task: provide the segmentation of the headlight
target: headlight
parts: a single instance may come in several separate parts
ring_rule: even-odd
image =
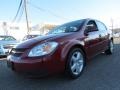
[[[58,45],[58,43],[56,42],[48,42],[38,45],[31,49],[31,50],[28,55],[29,57],[42,56],[50,53],[55,50]]]

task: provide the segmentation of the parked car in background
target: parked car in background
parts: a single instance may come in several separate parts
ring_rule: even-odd
[[[0,45],[0,58],[4,56],[5,56],[5,52],[2,45]]]
[[[8,54],[10,49],[19,42],[12,36],[6,36],[0,35],[0,43],[1,51],[4,53],[0,53],[0,55],[7,55]]]
[[[11,51],[7,59],[8,65],[12,70],[18,72],[25,73],[29,75],[33,74],[38,75],[42,75],[51,74],[55,73],[64,72],[68,75],[73,78],[76,78],[80,76],[84,69],[86,62],[92,58],[93,57],[101,53],[101,52],[105,52],[106,54],[111,55],[113,52],[113,42],[112,31],[107,29],[105,25],[101,22],[97,20],[91,19],[81,19],[83,20],[79,20],[67,23],[59,26],[55,28],[48,33],[48,35],[34,38],[35,39],[28,40],[20,44],[11,50]]]
[[[41,36],[39,35],[27,35],[23,38],[22,42],[23,41],[34,38],[38,36]]]
[[[116,38],[120,37],[120,33],[115,33],[114,32],[113,37]]]

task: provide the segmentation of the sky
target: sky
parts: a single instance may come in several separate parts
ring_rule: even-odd
[[[27,5],[28,15],[29,22],[32,23],[36,24],[46,22],[59,24],[63,23],[80,19],[87,18],[91,18],[99,20],[103,22],[109,27],[111,26],[111,20],[113,20],[113,23],[114,27],[120,27],[120,0],[26,0],[28,1]],[[3,21],[12,22],[14,17],[15,17],[20,1],[21,0],[0,0],[0,21]],[[20,22],[25,22],[25,14],[23,14],[23,15]],[[34,7],[36,6],[37,8]],[[39,6],[39,10],[38,8]]]

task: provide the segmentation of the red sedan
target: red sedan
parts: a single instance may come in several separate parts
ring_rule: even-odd
[[[100,52],[104,52],[109,55],[113,53],[113,41],[112,32],[106,28],[106,26],[101,22],[97,20],[89,19],[81,19],[83,20],[79,20],[67,23],[59,26],[55,28],[48,33],[48,35],[44,36],[37,37],[30,40],[24,42],[13,48],[10,53],[7,59],[8,65],[12,70],[17,72],[30,74],[45,75],[61,72],[63,72],[67,73],[70,77],[75,78],[79,77],[84,69],[85,65],[86,62],[96,55],[102,53]]]

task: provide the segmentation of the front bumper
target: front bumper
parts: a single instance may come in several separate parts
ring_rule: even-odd
[[[7,66],[12,69],[12,70],[21,74],[28,75],[37,75],[41,76],[48,75],[48,73],[47,68],[46,70],[43,66],[39,66],[42,64],[38,63],[31,64],[29,63],[20,63],[22,64],[18,63],[12,62],[11,61],[7,61]]]
[[[51,56],[49,57],[50,56],[38,58],[23,58],[11,56],[8,56],[7,61],[7,66],[13,70],[14,71],[22,74],[33,75],[37,75],[42,76],[50,74],[59,72],[63,71],[63,66],[61,64],[63,63],[59,63],[59,60],[55,60],[54,56],[53,59]]]
[[[13,71],[24,74],[33,75],[33,74],[36,75],[46,75],[50,72],[48,72],[48,68],[46,64],[45,66],[45,62],[44,64],[42,58],[38,60],[37,59],[35,60],[27,59],[29,58],[23,59],[21,61],[21,59],[17,57],[9,56],[7,62],[7,66],[13,70]]]

